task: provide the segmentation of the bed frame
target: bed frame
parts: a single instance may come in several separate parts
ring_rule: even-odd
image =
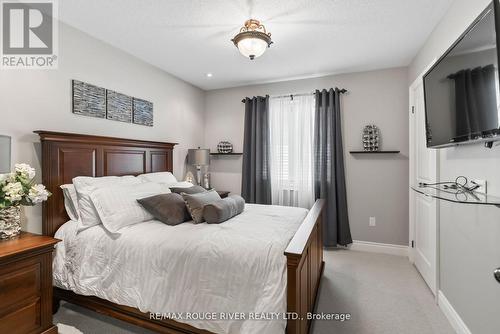
[[[63,195],[59,185],[70,183],[75,176],[91,176],[95,177],[106,176],[135,175],[151,172],[173,171],[173,150],[176,143],[167,143],[43,131],[35,131],[40,137],[42,148],[42,166],[43,182],[53,195],[43,205],[43,235],[53,236],[59,227],[69,220],[64,208]],[[286,249],[284,255],[287,259],[287,311],[298,315],[297,319],[288,319],[287,324],[287,334],[308,334],[311,322],[307,318],[307,312],[313,312],[324,265],[322,246],[322,218],[325,204],[323,200],[317,200]],[[56,311],[61,299],[119,319],[162,333],[174,334],[185,333],[210,333],[172,320],[158,320],[150,319],[150,314],[141,312],[137,309],[113,303],[96,297],[79,295],[63,289],[54,288],[54,307]]]

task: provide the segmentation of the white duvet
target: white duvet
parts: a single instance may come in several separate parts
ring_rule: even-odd
[[[115,235],[106,232],[101,224],[76,234],[77,222],[67,222],[57,232],[55,237],[64,240],[56,246],[53,272],[55,285],[82,295],[93,295],[119,304],[137,308],[144,312],[165,314],[171,312],[190,314],[196,313],[205,314],[209,312],[217,315],[238,312],[245,313],[286,312],[286,258],[283,254],[286,247],[306,215],[307,209],[247,204],[243,213],[221,224],[194,224],[190,222],[175,226],[169,226],[157,221],[151,221],[127,227]],[[202,319],[174,319],[202,329],[217,333],[284,333],[287,320],[249,320],[247,315],[245,320],[208,320]]]

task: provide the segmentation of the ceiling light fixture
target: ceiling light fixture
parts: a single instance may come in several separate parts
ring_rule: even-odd
[[[214,75],[212,73],[208,73],[205,75],[209,78],[210,78]]]
[[[259,21],[254,19],[250,19],[245,22],[244,27],[241,28],[239,33],[231,40],[234,44],[239,50],[242,55],[251,59],[252,60],[256,58],[261,56],[272,43],[271,37],[271,33],[267,32],[265,27]]]

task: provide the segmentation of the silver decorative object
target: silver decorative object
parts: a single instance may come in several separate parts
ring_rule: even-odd
[[[230,142],[226,141],[222,141],[218,143],[217,148],[218,152],[224,154],[232,153],[233,149],[233,145]]]
[[[366,125],[363,130],[362,141],[363,139],[363,147],[364,151],[378,151],[379,149],[380,137],[380,132],[377,126],[375,125]]]
[[[21,230],[21,209],[19,205],[1,209],[0,210],[0,239],[6,239],[20,234]]]
[[[194,184],[195,183],[195,179],[193,173],[190,171],[189,170],[186,174],[184,181],[189,182]]]

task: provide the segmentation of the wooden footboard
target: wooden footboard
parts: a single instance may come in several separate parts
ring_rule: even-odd
[[[298,315],[298,319],[289,319],[287,323],[287,334],[308,334],[311,322],[307,318],[307,314],[314,311],[317,293],[324,265],[323,257],[322,238],[322,220],[325,203],[324,199],[319,199],[315,203],[286,249],[284,254],[287,258],[287,311]]]

